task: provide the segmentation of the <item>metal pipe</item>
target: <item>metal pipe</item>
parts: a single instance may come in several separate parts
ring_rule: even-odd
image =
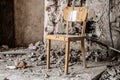
[[[114,48],[114,44],[113,40],[112,31],[110,20],[110,0],[108,0],[108,14],[109,26],[110,36],[113,49]]]
[[[109,47],[109,49],[117,52],[120,53],[120,50],[114,49],[116,48]]]
[[[98,40],[91,37],[86,37],[87,40],[94,42],[107,48],[108,49],[112,50],[116,52],[120,53],[120,50],[118,50],[105,44],[103,42],[99,41]]]

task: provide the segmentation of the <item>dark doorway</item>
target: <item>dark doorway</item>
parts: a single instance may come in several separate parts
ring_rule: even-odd
[[[15,33],[14,29],[15,31],[14,26],[14,0],[0,0],[0,45],[4,45],[2,44],[7,45],[10,47],[14,47],[15,45]]]

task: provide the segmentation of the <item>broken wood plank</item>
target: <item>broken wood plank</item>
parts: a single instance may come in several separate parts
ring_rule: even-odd
[[[0,52],[0,54],[13,55],[25,55],[29,52],[28,51],[24,51],[18,50],[16,51],[8,51]]]

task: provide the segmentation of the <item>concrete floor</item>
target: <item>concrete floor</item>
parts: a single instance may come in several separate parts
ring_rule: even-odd
[[[98,63],[89,62],[88,67],[87,69],[84,69],[81,64],[75,64],[69,67],[69,75],[64,75],[63,69],[65,68],[61,69],[60,67],[57,68],[52,67],[53,65],[51,66],[52,68],[49,70],[46,69],[46,65],[38,66],[31,65],[33,66],[31,67],[29,67],[25,69],[16,69],[14,70],[6,69],[6,65],[9,64],[10,64],[13,62],[11,61],[0,60],[0,80],[5,80],[6,77],[9,80],[95,80],[96,76],[97,76],[106,69],[106,64],[107,66],[108,62],[96,62]]]

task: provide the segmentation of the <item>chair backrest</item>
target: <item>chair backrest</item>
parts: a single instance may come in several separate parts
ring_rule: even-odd
[[[81,34],[82,35],[86,34],[85,33],[86,24],[87,12],[87,7],[66,7],[64,10],[63,14],[64,20],[67,22],[66,25],[67,23],[66,28],[66,32],[68,35],[68,30],[69,26],[68,28],[68,22],[82,22],[83,24],[82,23],[82,27],[81,31],[82,29]]]

